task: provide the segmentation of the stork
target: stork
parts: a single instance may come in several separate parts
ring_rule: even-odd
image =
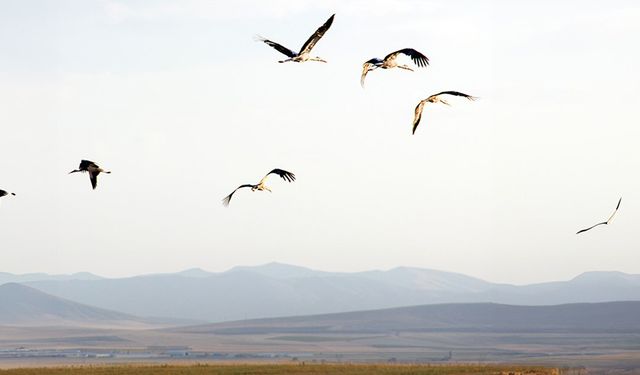
[[[88,160],[81,160],[81,162],[78,169],[74,170],[68,173],[70,174],[78,172],[88,172],[90,178],[91,184],[93,189],[96,189],[97,185],[97,177],[100,173],[104,173],[108,174],[112,173],[110,171],[106,171],[93,162]]]
[[[444,91],[437,94],[432,95],[425,99],[419,102],[415,109],[415,113],[413,123],[413,127],[412,134],[414,134],[421,120],[423,109],[426,103],[441,103],[450,106],[448,102],[441,98],[441,95],[445,95],[460,96],[472,101],[478,98],[460,92],[454,91]]]
[[[414,49],[410,48],[405,48],[391,53],[384,57],[384,59],[376,58],[372,58],[364,63],[361,76],[361,86],[364,87],[364,81],[368,72],[378,68],[389,69],[397,67],[406,70],[413,71],[413,69],[406,64],[400,65],[397,61],[397,57],[401,54],[408,55],[418,67],[425,67],[429,64],[429,60],[425,55]]]
[[[314,32],[304,44],[298,53],[295,52],[277,43],[260,36],[255,37],[257,41],[261,41],[277,50],[288,57],[288,59],[278,61],[279,63],[283,63],[291,61],[296,62],[315,61],[327,63],[328,62],[318,57],[310,57],[309,53],[316,44],[323,36],[332,24],[335,14],[333,14],[327,21]]]
[[[223,199],[223,205],[228,206],[233,195],[236,191],[242,188],[251,188],[251,191],[267,191],[271,192],[270,188],[268,188],[265,184],[267,177],[271,174],[276,174],[286,181],[288,182],[292,182],[296,179],[294,174],[290,172],[280,169],[276,168],[269,172],[262,178],[258,184],[245,184],[241,185]]]
[[[10,193],[4,190],[0,189],[0,197],[3,197],[9,195],[16,196],[16,194],[14,193]]]
[[[601,225],[607,225],[611,223],[620,206],[622,197],[619,200],[617,205],[614,211],[610,216],[607,221],[602,222],[594,225],[588,228],[580,230],[575,234],[578,234],[582,233]]]

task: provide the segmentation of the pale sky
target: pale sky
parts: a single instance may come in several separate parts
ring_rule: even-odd
[[[85,271],[115,277],[199,267],[212,271],[275,261],[332,271],[354,271],[409,266],[460,272],[495,282],[526,283],[568,279],[589,270],[615,270],[640,274],[640,69],[640,4],[634,1],[301,1],[36,1],[11,0],[0,3],[0,188],[18,193],[17,197],[5,197],[0,208],[0,271],[66,273]],[[365,90],[358,85],[362,62],[409,46],[429,56],[432,65],[412,73],[398,69],[369,73]],[[295,50],[334,12],[334,24],[312,52],[330,63],[277,64],[284,55],[252,39],[257,33]],[[414,108],[418,101],[442,90],[461,91],[481,98],[475,102],[452,98],[452,107],[428,105],[415,136],[410,136]],[[239,191],[227,209],[220,200],[241,183],[254,183],[276,166],[294,172],[298,178],[294,184],[270,177],[272,193]],[[100,177],[97,191],[92,191],[86,174],[67,175],[84,157],[114,172]],[[615,223],[577,236],[574,232],[608,218],[620,195],[624,199]]]

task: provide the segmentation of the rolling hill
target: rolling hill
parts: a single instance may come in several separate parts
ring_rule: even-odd
[[[145,319],[122,313],[88,306],[50,295],[30,287],[15,283],[0,284],[0,325],[23,326],[67,326],[104,327],[149,328],[170,325],[161,323],[159,319]]]
[[[548,306],[521,306],[487,303],[426,305],[376,310],[294,317],[248,320],[169,329],[176,332],[220,334],[244,334],[248,335],[263,334],[385,334],[403,332],[476,332],[503,333],[640,333],[640,301],[581,304],[568,304]]]

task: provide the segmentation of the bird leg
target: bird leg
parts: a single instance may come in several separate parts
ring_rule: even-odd
[[[448,106],[450,106],[450,104],[444,100],[442,99],[440,99],[440,102]]]
[[[328,62],[319,57],[315,57],[308,60],[320,62],[326,63]]]
[[[399,65],[396,67],[411,71],[413,71],[413,69],[406,65]]]

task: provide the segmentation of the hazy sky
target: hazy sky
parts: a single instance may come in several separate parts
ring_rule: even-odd
[[[0,20],[0,188],[18,193],[17,198],[4,198],[0,210],[0,271],[64,273],[86,271],[112,277],[199,267],[212,271],[276,261],[335,271],[385,269],[403,265],[460,272],[497,282],[523,283],[567,279],[587,270],[616,270],[640,274],[640,48],[640,4],[634,1],[310,1],[37,1],[3,0]],[[429,56],[432,65],[413,73],[397,69],[369,73],[365,90],[358,85],[362,62],[404,47],[413,47]],[[258,33],[296,50],[334,12],[336,21],[313,51],[330,63],[278,64],[283,55],[251,38]],[[452,107],[428,105],[415,136],[411,136],[412,111],[419,100],[442,90],[458,90],[481,98],[475,102],[452,98]],[[272,193],[239,191],[227,209],[220,200],[241,183],[255,183],[274,166],[292,171],[299,179],[292,185],[271,177]],[[84,174],[66,175],[85,157],[114,172],[101,177],[95,192]],[[621,195],[624,199],[616,223],[576,236],[575,231],[607,218]]]

